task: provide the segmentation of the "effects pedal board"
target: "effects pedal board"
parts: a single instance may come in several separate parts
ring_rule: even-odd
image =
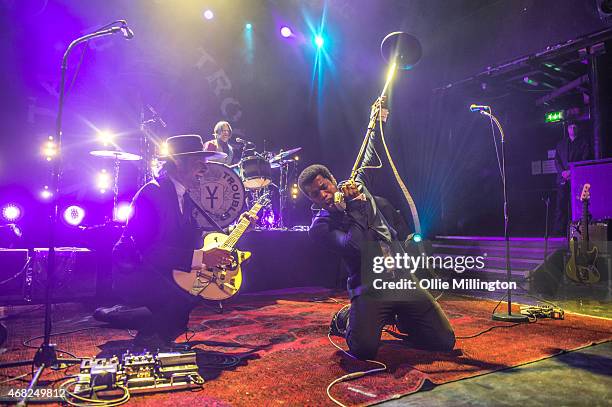
[[[133,354],[128,351],[120,359],[116,356],[109,358],[87,359],[82,361],[74,393],[81,393],[90,392],[92,388],[104,387],[96,393],[100,395],[109,396],[123,393],[119,386],[129,389],[130,394],[148,393],[202,388],[204,380],[198,372],[196,360],[196,353],[192,351],[174,352],[152,354],[148,352],[143,354]]]

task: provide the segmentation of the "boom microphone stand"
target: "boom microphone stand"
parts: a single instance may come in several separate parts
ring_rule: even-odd
[[[62,120],[65,92],[65,79],[67,68],[67,60],[70,53],[77,45],[95,38],[121,32],[126,39],[132,39],[134,34],[125,20],[117,20],[92,33],[79,37],[70,44],[63,55],[61,67],[61,76],[57,116],[56,121],[56,134],[55,138],[58,154],[53,167],[52,186],[53,198],[52,205],[53,209],[48,243],[47,272],[47,280],[45,290],[45,314],[43,342],[36,352],[32,360],[24,360],[0,364],[0,368],[5,368],[31,365],[38,367],[29,385],[24,397],[18,402],[16,406],[25,406],[29,400],[28,396],[36,386],[45,368],[62,363],[79,364],[81,359],[57,359],[55,344],[50,344],[51,328],[51,291],[55,269],[55,234],[59,218],[59,208],[60,178],[62,170],[61,148],[62,132]]]
[[[510,281],[511,283],[510,253],[509,230],[508,231],[509,221],[508,206],[506,182],[505,147],[505,136],[502,127],[497,118],[493,115],[489,106],[478,106],[472,105],[470,109],[488,117],[495,123],[500,133],[501,139],[501,174],[503,187],[504,209],[504,229],[505,251],[505,259],[508,285],[507,294],[507,312],[494,313],[492,319],[497,321],[512,322],[528,322],[528,317],[521,314],[513,314],[512,311]]]

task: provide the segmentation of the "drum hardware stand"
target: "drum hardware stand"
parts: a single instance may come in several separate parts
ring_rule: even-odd
[[[62,170],[61,146],[62,136],[62,118],[65,94],[65,83],[68,57],[73,48],[79,44],[95,38],[122,32],[126,39],[131,39],[133,35],[125,20],[118,20],[104,26],[95,32],[79,37],[70,43],[63,56],[61,66],[61,76],[58,103],[58,111],[56,121],[56,131],[55,140],[57,147],[58,155],[54,162],[52,182],[52,217],[48,242],[47,279],[45,290],[45,316],[43,341],[31,360],[23,360],[0,364],[0,368],[4,368],[31,365],[39,367],[34,373],[24,397],[18,402],[16,406],[25,406],[33,389],[37,386],[44,370],[49,367],[62,363],[79,364],[81,359],[68,359],[58,358],[54,344],[50,343],[52,325],[51,310],[51,290],[55,268],[55,234],[59,218],[59,208],[60,178]]]
[[[279,191],[279,213],[278,228],[285,231],[284,218],[284,212],[286,200],[287,184],[288,167],[288,163],[281,162],[280,168]],[[280,153],[282,156],[282,149]]]

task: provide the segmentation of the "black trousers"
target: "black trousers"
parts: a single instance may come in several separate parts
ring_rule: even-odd
[[[346,338],[351,354],[360,359],[372,359],[376,356],[379,346],[383,327],[388,324],[395,324],[401,333],[407,335],[411,345],[417,348],[435,351],[451,351],[455,343],[455,335],[446,316],[439,305],[429,293],[422,291],[418,300],[410,301],[385,301],[365,295],[353,297],[348,315],[348,322]]]
[[[198,303],[198,297],[194,297],[183,291],[171,280],[156,270],[147,268],[127,271],[115,269],[113,275],[113,289],[129,306],[143,306],[149,308],[153,318],[140,324],[138,331],[145,333],[158,333],[162,339],[173,340],[186,330],[190,313]]]
[[[570,185],[569,182],[564,185],[558,185],[557,189],[555,211],[554,215],[553,228],[551,232],[552,236],[558,236],[567,237],[568,235],[569,216],[570,210],[569,206],[570,204]]]

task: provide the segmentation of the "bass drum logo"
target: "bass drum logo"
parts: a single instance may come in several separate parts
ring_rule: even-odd
[[[245,190],[242,181],[234,171],[223,164],[208,162],[206,173],[200,179],[199,186],[191,190],[190,194],[194,201],[214,219],[218,223],[220,227],[225,228],[234,222],[242,212],[245,202]],[[195,208],[193,214],[199,226],[208,230],[213,230],[216,228]]]

